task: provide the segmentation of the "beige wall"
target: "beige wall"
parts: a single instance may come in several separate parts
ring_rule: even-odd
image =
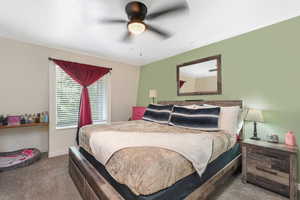
[[[0,113],[5,114],[17,114],[39,112],[49,110],[50,101],[53,95],[49,95],[49,87],[51,88],[49,76],[51,71],[48,59],[50,57],[113,68],[110,79],[111,85],[111,117],[112,121],[127,120],[130,115],[131,107],[136,104],[136,98],[139,74],[139,69],[134,66],[123,64],[85,55],[82,55],[69,52],[25,43],[7,39],[0,38]],[[36,147],[45,152],[49,150],[50,155],[57,155],[66,153],[69,146],[74,144],[75,133],[75,129],[66,129],[57,131],[52,125],[50,127],[50,134],[48,128],[25,128],[0,130],[0,151],[9,151],[25,147]],[[55,115],[50,115],[51,124]]]

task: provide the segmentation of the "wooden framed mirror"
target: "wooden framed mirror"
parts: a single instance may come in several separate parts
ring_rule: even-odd
[[[222,93],[221,64],[221,55],[213,56],[196,60],[182,64],[177,66],[177,96],[203,95],[207,95],[220,94]]]

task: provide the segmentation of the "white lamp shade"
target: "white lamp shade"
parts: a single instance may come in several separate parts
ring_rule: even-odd
[[[150,89],[149,92],[149,98],[157,98],[157,91],[154,89]]]
[[[248,121],[263,122],[264,122],[264,121],[263,117],[262,112],[261,110],[253,109],[249,109],[246,116],[245,120]]]

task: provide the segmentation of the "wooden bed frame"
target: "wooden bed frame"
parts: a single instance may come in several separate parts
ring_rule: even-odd
[[[71,147],[69,150],[69,173],[79,192],[84,200],[125,200],[110,184],[94,167],[79,151],[78,147]],[[219,186],[225,183],[238,169],[241,165],[241,155],[239,155],[216,174],[191,193],[191,194],[184,199],[189,200],[204,200],[208,198]],[[158,103],[163,104],[189,105],[194,104],[209,104],[219,106],[238,106],[242,107],[242,101],[239,100],[231,101],[226,100],[222,101],[207,101],[198,100],[194,101],[163,101]]]

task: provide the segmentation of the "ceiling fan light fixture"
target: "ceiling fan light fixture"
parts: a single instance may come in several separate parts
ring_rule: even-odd
[[[128,23],[128,28],[129,32],[133,34],[138,35],[142,33],[146,30],[146,26],[143,22],[137,21],[133,21]]]
[[[115,19],[111,18],[101,20],[105,23],[116,24],[120,24],[127,25],[127,29],[122,39],[123,43],[132,39],[134,35],[138,35],[144,33],[142,32],[148,31],[160,36],[164,39],[168,38],[172,35],[168,32],[156,26],[144,23],[144,20],[153,20],[171,14],[182,12],[189,9],[186,2],[165,7],[159,10],[152,12],[148,14],[148,10],[145,4],[138,0],[130,0],[125,7],[125,11],[127,15],[128,20],[122,19]]]

